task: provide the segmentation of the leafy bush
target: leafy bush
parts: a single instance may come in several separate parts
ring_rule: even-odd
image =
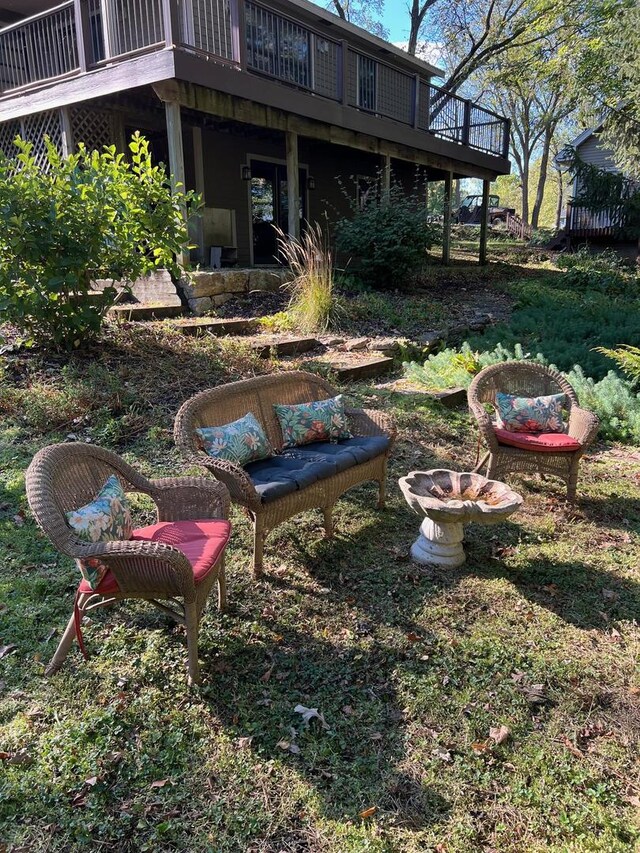
[[[288,237],[281,229],[277,229],[279,253],[290,268],[294,276],[293,280],[287,285],[291,292],[289,311],[298,329],[307,332],[325,332],[329,326],[334,308],[334,288],[332,255],[325,235],[319,223],[309,226],[299,239]]]
[[[597,254],[593,253],[587,248],[581,248],[577,252],[561,254],[557,261],[557,266],[565,271],[564,283],[577,289],[588,290],[596,290],[610,295],[622,294],[632,291],[637,293],[639,281],[637,275],[615,251],[609,249]]]
[[[3,227],[0,231],[0,313],[35,340],[71,350],[99,331],[105,314],[118,295],[113,285],[87,298],[95,279],[132,281],[160,266],[174,268],[174,255],[188,239],[183,209],[194,197],[173,193],[163,167],[153,166],[147,141],[138,134],[132,138],[130,163],[112,147],[90,152],[80,145],[78,152],[64,159],[47,139],[45,166],[42,170],[32,153],[32,144],[16,138],[17,157],[13,160],[0,155],[0,207]]]
[[[640,443],[640,395],[635,392],[631,383],[621,378],[614,371],[610,371],[599,381],[587,377],[580,366],[576,365],[566,375],[576,392],[582,406],[596,413],[601,420],[600,437],[612,440]],[[549,363],[541,354],[534,355],[527,353],[519,343],[511,349],[500,344],[494,350],[475,352],[466,342],[459,350],[450,348],[429,357],[422,365],[412,362],[403,364],[406,378],[431,390],[441,390],[457,386],[468,388],[475,374],[489,365],[513,359],[524,359],[537,361],[543,364]]]
[[[338,221],[335,226],[335,238],[338,251],[350,257],[352,265],[349,271],[374,287],[402,289],[408,285],[415,274],[420,271],[427,259],[427,251],[433,244],[435,236],[435,226],[428,223],[424,198],[417,194],[406,194],[400,186],[393,185],[388,196],[381,199],[370,197],[360,208],[355,202],[351,202],[351,215]]]

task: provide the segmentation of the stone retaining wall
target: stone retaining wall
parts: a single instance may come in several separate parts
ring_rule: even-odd
[[[283,284],[291,280],[291,274],[288,270],[280,269],[267,270],[263,269],[238,269],[188,271],[184,273],[177,286],[187,302],[192,313],[201,315],[223,304],[235,295],[257,291],[278,291]]]

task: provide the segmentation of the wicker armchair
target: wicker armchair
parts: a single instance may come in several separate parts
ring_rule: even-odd
[[[479,471],[486,465],[488,478],[503,478],[508,472],[533,472],[557,476],[566,482],[568,500],[574,502],[576,494],[579,461],[584,452],[594,440],[599,426],[598,418],[592,413],[579,407],[576,393],[565,377],[557,371],[534,362],[520,361],[511,361],[486,367],[475,377],[468,391],[468,403],[471,412],[478,422],[480,436],[489,448],[487,452],[474,470]],[[497,392],[528,397],[549,395],[561,393],[565,394],[569,414],[567,434],[579,443],[579,450],[544,452],[501,445],[496,436],[492,419],[484,405],[494,405]]]
[[[228,518],[229,496],[224,485],[207,478],[166,478],[149,481],[116,455],[99,447],[82,443],[51,445],[36,454],[27,471],[26,488],[29,505],[38,524],[59,551],[77,560],[95,557],[109,569],[95,592],[84,579],[78,587],[73,614],[46,672],[51,675],[62,666],[76,635],[84,655],[81,627],[83,613],[118,600],[132,598],[147,600],[185,626],[187,635],[189,680],[199,682],[198,641],[199,622],[212,585],[217,581],[220,610],[224,609],[226,601],[224,551],[229,529],[228,522],[218,523],[220,541],[211,552],[210,562],[199,563],[199,572],[181,549],[165,541],[182,542],[178,530],[195,528],[205,543],[212,543],[213,520]],[[88,544],[78,539],[66,522],[65,513],[91,502],[109,477],[115,473],[125,491],[148,494],[156,504],[158,528],[164,535],[148,533],[153,528],[134,529],[134,536],[150,537],[147,542],[133,539]]]
[[[325,537],[333,536],[332,506],[344,492],[361,482],[376,481],[379,485],[379,507],[384,506],[387,462],[396,431],[391,418],[381,412],[347,408],[350,429],[356,437],[385,436],[388,440],[386,451],[368,460],[270,502],[263,502],[246,470],[233,463],[212,458],[200,449],[195,431],[199,427],[222,425],[252,412],[261,424],[276,454],[283,448],[283,437],[272,404],[293,404],[332,398],[338,393],[327,381],[311,373],[293,371],[234,382],[202,392],[185,402],[179,411],[175,421],[174,438],[186,461],[206,468],[228,487],[232,501],[246,508],[254,526],[254,550],[253,571],[256,578],[262,574],[264,540],[269,531],[292,516],[312,508],[321,508],[324,514]]]

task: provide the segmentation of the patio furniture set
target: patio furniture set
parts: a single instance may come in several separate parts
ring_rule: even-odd
[[[231,532],[228,514],[230,500],[245,508],[254,526],[253,576],[262,575],[265,536],[279,524],[306,509],[322,509],[326,537],[333,535],[332,509],[339,496],[354,486],[370,480],[379,484],[378,507],[384,507],[387,463],[397,433],[391,418],[383,412],[346,408],[336,389],[319,376],[302,372],[289,372],[239,381],[202,392],[184,403],[177,416],[173,436],[187,463],[203,468],[214,476],[147,479],[113,453],[87,443],[68,443],[48,446],[36,454],[26,474],[27,498],[37,523],[59,551],[75,559],[83,575],[75,596],[73,613],[46,673],[58,671],[76,637],[84,655],[81,625],[84,613],[121,599],[145,599],[186,626],[189,680],[199,682],[198,628],[209,593],[217,585],[219,609],[224,609],[226,598],[224,559]],[[415,561],[453,567],[463,562],[462,524],[471,520],[492,523],[504,520],[522,504],[522,497],[492,477],[523,471],[553,473],[566,479],[568,498],[574,500],[579,459],[595,437],[599,423],[594,415],[579,408],[574,390],[560,374],[534,363],[509,362],[482,370],[469,389],[469,405],[490,451],[473,474],[444,471],[413,472],[399,481],[408,505],[425,517],[411,553]],[[149,496],[156,505],[156,523],[134,530],[126,494],[134,491]],[[548,432],[531,430],[530,408],[534,403],[552,416],[562,405],[569,413],[568,422],[551,423]],[[504,430],[512,414],[526,430]],[[526,395],[524,410],[530,421],[522,419],[522,398],[513,395]],[[495,422],[485,407],[495,407],[499,418]],[[514,409],[504,414],[504,397]],[[487,478],[476,472],[487,464]]]

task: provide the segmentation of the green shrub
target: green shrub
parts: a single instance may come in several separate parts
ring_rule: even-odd
[[[302,236],[298,239],[290,237],[278,228],[278,243],[279,253],[290,268],[294,277],[287,285],[291,293],[291,298],[288,311],[298,329],[305,332],[325,332],[330,324],[334,310],[334,286],[332,257],[327,238],[318,222],[307,228]]]
[[[628,376],[634,386],[640,385],[640,348],[629,345],[622,345],[614,349],[609,349],[602,347],[597,348],[597,351],[614,360],[622,371]]]
[[[113,285],[88,299],[92,281],[99,279],[132,281],[160,266],[174,268],[174,255],[188,239],[183,209],[194,197],[173,193],[163,167],[153,166],[147,141],[136,133],[130,143],[131,163],[113,147],[89,153],[81,144],[78,152],[64,159],[47,139],[44,170],[36,160],[30,143],[16,138],[17,157],[13,160],[0,155],[0,209],[3,213],[0,234],[0,313],[34,340],[70,350],[99,332],[105,314],[118,295]]]
[[[421,270],[427,260],[427,251],[434,243],[435,227],[428,223],[424,198],[417,194],[406,194],[400,186],[393,185],[388,196],[380,199],[373,196],[360,207],[351,201],[351,215],[339,220],[335,226],[335,237],[337,250],[350,258],[350,272],[374,287],[404,289],[412,283],[413,276]]]
[[[521,342],[524,348],[531,352],[541,352],[548,361],[558,365],[561,370],[570,370],[574,364],[580,364],[587,375],[597,379],[603,378],[611,367],[605,356],[596,350],[597,346],[614,347],[620,344],[633,344],[640,340],[640,301],[633,294],[612,296],[597,290],[581,289],[577,291],[566,280],[567,274],[557,274],[536,283],[530,281],[509,285],[509,291],[518,299],[508,324],[497,325],[488,329],[482,334],[471,336],[468,340],[473,350],[492,350],[500,343],[512,348],[516,342]]]
[[[611,295],[622,294],[629,292],[637,293],[639,281],[637,275],[621,257],[615,251],[608,249],[600,253],[593,253],[587,248],[581,248],[577,252],[561,254],[557,261],[557,266],[565,271],[564,284],[583,290],[594,290]]]

